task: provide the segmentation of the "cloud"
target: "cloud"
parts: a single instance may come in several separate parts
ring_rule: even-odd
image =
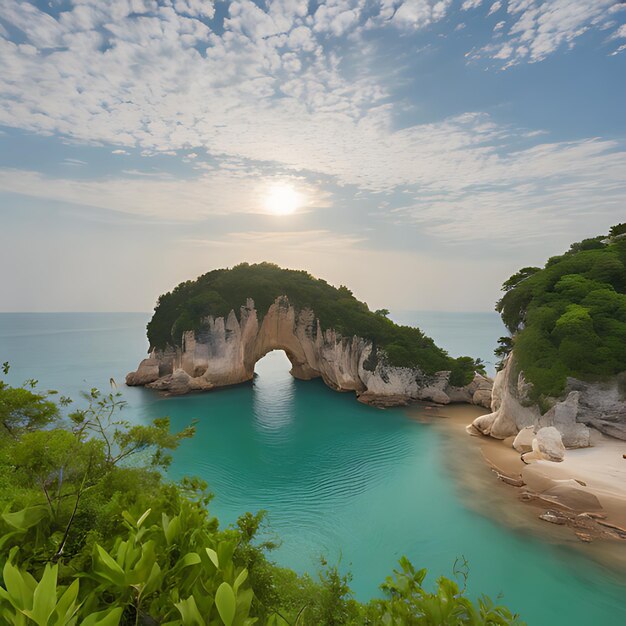
[[[403,2],[393,4],[394,12],[389,21],[402,29],[410,28],[415,30],[423,28],[444,18],[448,11],[451,4],[451,0],[406,0]],[[381,14],[391,12],[390,2],[383,0]]]
[[[491,6],[488,13],[488,16],[491,16],[502,8],[502,3],[500,0],[496,0]]]
[[[549,240],[562,237],[563,232],[584,232],[601,234],[623,211],[623,199],[626,195],[626,155],[615,150],[615,143],[596,140],[577,142],[544,144],[510,154],[496,165],[492,163],[488,176],[456,190],[444,190],[426,195],[415,195],[414,201],[394,212],[417,223],[430,234],[451,241],[489,241],[511,246],[524,246],[528,241]]]
[[[250,0],[231,1],[220,33],[203,18],[212,15],[205,2],[177,1],[159,5],[149,1],[105,3],[88,0],[59,14],[58,20],[28,3],[4,2],[6,20],[24,33],[22,45],[0,37],[0,124],[45,134],[58,133],[79,142],[121,145],[112,153],[122,155],[137,147],[144,155],[202,148],[212,154],[276,162],[291,168],[325,172],[338,170],[341,183],[360,184],[366,173],[356,159],[372,146],[393,152],[393,144],[423,137],[423,127],[394,134],[397,113],[385,85],[385,76],[377,75],[366,57],[358,70],[344,68],[341,47],[325,46],[327,37],[340,37],[368,22],[382,28],[420,29],[443,19],[451,11],[451,0],[385,0],[375,3],[371,20],[362,0],[334,0],[320,5],[312,16],[307,14],[308,4],[302,0],[274,0],[264,10]],[[600,8],[610,1],[550,0],[539,6],[532,0],[511,0],[507,10],[515,20],[504,40],[473,53],[473,58],[488,56],[506,65],[543,58],[564,41],[572,41],[584,24],[603,20]],[[374,171],[371,186],[380,188],[382,176]],[[463,9],[478,7],[476,0],[465,0]],[[363,58],[368,55],[367,46],[359,39]]]
[[[179,13],[201,18],[212,18],[215,13],[214,3],[206,0],[174,0],[170,5]]]
[[[367,160],[361,156],[358,163],[373,176],[375,166],[381,169],[381,177],[373,189],[367,177],[354,191],[353,201],[380,206],[379,219],[418,225],[423,233],[449,241],[473,241],[504,242],[509,245],[554,237],[581,224],[581,220],[589,220],[589,232],[594,232],[603,219],[609,224],[620,216],[626,191],[626,154],[616,142],[597,139],[554,143],[539,143],[520,149],[518,143],[542,139],[542,134],[524,132],[514,135],[492,124],[482,115],[462,120],[451,120],[445,124],[427,126],[417,135],[403,131],[391,151],[383,146]],[[331,197],[320,185],[295,176],[276,179],[261,169],[245,169],[242,163],[234,162],[219,168],[211,167],[195,179],[184,180],[155,173],[128,171],[125,177],[94,181],[49,178],[35,172],[19,170],[0,170],[0,191],[54,200],[171,222],[198,221],[217,214],[265,212],[263,201],[277,182],[288,183],[306,198],[303,211],[331,206]],[[403,202],[387,202],[402,188]],[[403,157],[407,166],[398,169],[396,165]],[[498,141],[495,146],[485,145],[487,140]],[[347,170],[341,174],[359,177]],[[333,211],[323,219],[333,220]],[[383,181],[385,173],[392,181]]]
[[[616,56],[616,55],[626,51],[626,44],[623,44],[616,49],[610,53],[610,56]]]
[[[477,8],[482,4],[483,0],[464,0],[464,1],[461,7],[463,11],[466,11]]]
[[[622,24],[613,34],[613,38],[626,38],[626,24]]]
[[[357,2],[350,2],[332,0],[329,2],[323,3],[318,6],[312,18],[314,32],[324,32],[331,33],[338,38],[348,31],[358,23],[360,16],[360,8]]]
[[[505,42],[488,44],[470,55],[473,59],[490,58],[504,61],[504,68],[524,62],[539,62],[560,49],[573,47],[577,39],[591,29],[604,29],[614,27],[613,11],[620,3],[614,0],[508,0],[508,16],[511,22]],[[490,7],[489,16],[501,8],[502,2],[498,0]]]
[[[305,0],[276,0],[261,7],[250,0],[231,1],[220,29],[210,20],[213,6],[202,2],[103,2],[88,0],[60,12],[57,19],[29,4],[0,0],[4,19],[22,32],[22,44],[0,37],[0,124],[43,134],[57,133],[75,142],[116,146],[112,154],[128,155],[133,148],[145,156],[182,153],[202,174],[189,180],[131,174],[94,181],[48,178],[34,171],[0,171],[0,187],[6,191],[167,220],[199,220],[213,214],[259,212],[259,181],[268,181],[276,170],[305,187],[310,200],[306,209],[329,204],[316,179],[328,180],[352,193],[383,197],[400,192],[416,200],[394,215],[402,220],[432,219],[434,233],[455,232],[435,217],[437,210],[455,225],[476,198],[478,215],[467,228],[476,233],[485,228],[500,195],[505,216],[512,212],[520,188],[547,209],[568,194],[574,174],[580,178],[576,203],[609,212],[626,178],[626,154],[620,145],[598,139],[548,145],[534,130],[500,126],[486,114],[470,112],[432,123],[398,126],[398,111],[404,103],[394,103],[362,33],[363,28],[399,28],[405,34],[445,20],[454,5],[448,0],[382,0],[371,5],[358,0],[331,0],[309,15]],[[607,26],[609,0],[546,0],[508,0],[507,25],[500,26],[501,39],[473,55],[492,58],[504,66],[542,59],[562,46],[571,45],[586,29]],[[359,44],[360,64],[348,63],[340,41]],[[466,0],[461,9],[476,9],[482,2]],[[559,224],[568,219],[565,210],[554,215]],[[529,235],[536,223],[522,224]],[[210,165],[198,156],[210,154]],[[499,232],[509,232],[501,219]]]

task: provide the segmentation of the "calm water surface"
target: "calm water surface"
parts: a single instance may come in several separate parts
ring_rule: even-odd
[[[282,352],[273,352],[259,362],[254,383],[212,393],[164,399],[145,389],[127,389],[120,383],[147,350],[144,329],[149,316],[142,314],[0,314],[0,360],[12,362],[11,381],[17,382],[36,376],[43,385],[77,397],[79,390],[96,386],[105,389],[113,376],[129,403],[128,418],[139,422],[169,414],[175,428],[181,428],[195,418],[199,419],[197,437],[184,443],[176,453],[171,473],[175,479],[189,473],[206,479],[215,495],[211,510],[227,525],[247,510],[267,509],[271,532],[283,539],[275,560],[300,571],[315,571],[321,554],[353,572],[353,587],[359,599],[369,599],[403,553],[435,575],[450,573],[456,557],[464,554],[470,564],[470,592],[504,596],[504,602],[533,625],[595,624],[608,626],[626,623],[626,581],[601,569],[588,559],[523,532],[510,530],[465,506],[443,456],[450,453],[443,429],[410,421],[402,410],[382,411],[356,403],[353,395],[332,392],[319,381],[294,381],[288,374],[289,363]],[[404,314],[394,316],[404,323],[417,323],[454,355],[469,354],[491,360],[490,352],[503,327],[493,314]]]

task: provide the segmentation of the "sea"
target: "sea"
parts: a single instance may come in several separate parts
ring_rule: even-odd
[[[382,410],[359,404],[352,393],[336,393],[319,381],[297,381],[290,376],[288,360],[282,351],[272,352],[258,362],[253,383],[185,397],[163,397],[148,389],[124,387],[124,378],[147,353],[145,327],[150,315],[141,313],[0,313],[0,362],[10,361],[9,381],[15,385],[34,377],[42,389],[55,389],[80,403],[81,392],[96,387],[107,391],[114,383],[126,399],[125,419],[142,424],[166,415],[177,430],[196,420],[197,434],[175,451],[169,477],[175,481],[189,474],[206,480],[214,496],[209,509],[226,527],[247,511],[267,511],[264,536],[280,543],[271,556],[277,563],[316,577],[322,558],[352,575],[351,586],[358,600],[367,600],[380,594],[379,586],[404,554],[429,572],[426,584],[433,585],[438,575],[452,576],[455,560],[466,559],[469,569],[468,592],[472,598],[484,593],[519,613],[528,624],[562,626],[589,624],[608,626],[626,624],[626,574],[599,564],[578,545],[550,540],[522,524],[511,525],[467,500],[449,461],[455,453],[444,430],[431,423],[416,422],[403,408]],[[468,355],[482,358],[491,374],[495,371],[494,346],[506,332],[496,313],[398,312],[391,314],[395,321],[418,326],[453,356]]]

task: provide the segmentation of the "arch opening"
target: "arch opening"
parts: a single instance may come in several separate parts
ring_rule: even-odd
[[[275,383],[281,380],[293,380],[292,372],[293,366],[293,362],[286,350],[278,348],[269,351],[256,361],[254,365],[254,374],[255,386],[259,380],[262,384]]]
[[[268,352],[255,363],[253,384],[254,394],[254,415],[256,425],[259,431],[266,433],[277,433],[293,422],[295,411],[294,404],[295,380],[291,373],[292,363],[287,353],[281,349],[276,349]]]

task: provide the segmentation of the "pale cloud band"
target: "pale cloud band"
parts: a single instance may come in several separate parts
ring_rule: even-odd
[[[209,217],[237,213],[259,214],[268,213],[262,201],[272,185],[277,183],[295,185],[303,199],[300,211],[305,212],[313,208],[320,208],[328,205],[328,194],[298,177],[262,177],[254,172],[219,171],[190,180],[185,180],[169,177],[159,179],[140,173],[129,172],[130,176],[94,180],[48,177],[33,171],[5,169],[0,171],[0,191],[87,207],[93,207],[130,215],[170,222],[185,222],[201,220]]]
[[[349,156],[334,152],[330,139],[318,168],[377,197],[381,202],[397,188],[402,188],[403,205],[390,210],[381,203],[381,212],[388,214],[387,218],[418,223],[424,231],[445,239],[462,241],[500,238],[550,236],[591,210],[597,217],[615,214],[626,195],[626,154],[615,142],[596,140],[537,144],[523,150],[516,147],[528,134],[505,131],[480,117],[470,116],[436,125],[389,134],[382,146],[383,136],[373,135],[365,144],[362,135]],[[0,170],[0,191],[54,200],[167,221],[192,221],[232,213],[266,213],[262,200],[276,181],[293,185],[304,199],[301,211],[333,206],[333,195],[304,176],[271,177],[265,171],[239,167],[231,169],[217,168],[190,179],[131,175],[95,180],[50,177],[31,171],[10,169]]]

